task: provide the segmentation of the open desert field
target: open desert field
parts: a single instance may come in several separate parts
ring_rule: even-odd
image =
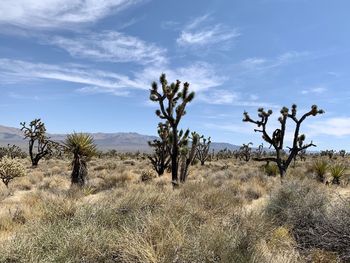
[[[198,163],[192,166],[186,183],[174,189],[171,184],[171,177],[169,172],[158,178],[144,154],[122,154],[112,157],[93,158],[88,165],[89,173],[87,184],[81,188],[70,185],[70,161],[66,159],[43,160],[37,168],[32,168],[28,159],[21,160],[26,168],[26,175],[10,182],[8,190],[4,185],[0,185],[0,262],[194,262],[348,262],[350,258],[349,244],[350,240],[350,191],[348,170],[341,180],[341,185],[326,185],[317,180],[316,160],[324,159],[329,165],[336,163],[349,164],[350,159],[339,157],[331,160],[327,157],[308,156],[306,161],[297,161],[295,167],[291,167],[283,181],[277,176],[268,176],[262,162],[246,161],[233,158],[222,159],[206,162],[203,166]],[[331,179],[331,174],[327,170],[325,177]]]

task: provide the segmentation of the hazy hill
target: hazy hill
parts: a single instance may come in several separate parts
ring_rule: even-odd
[[[154,136],[144,135],[132,132],[127,133],[125,132],[121,132],[117,133],[92,133],[96,143],[100,149],[104,150],[111,149],[115,149],[119,151],[126,152],[128,151],[133,152],[137,151],[144,152],[149,152],[150,150],[147,142],[157,138]],[[23,148],[27,147],[27,142],[23,139],[23,135],[21,130],[16,128],[8,127],[0,125],[0,145],[15,144]],[[238,148],[238,146],[227,143],[217,143],[213,142],[211,148],[217,151],[221,149],[227,148],[231,150],[234,150]],[[66,134],[48,134],[52,139],[56,141],[64,141]]]

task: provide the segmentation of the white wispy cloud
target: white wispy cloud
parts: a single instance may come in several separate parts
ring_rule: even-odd
[[[226,90],[220,89],[216,89],[206,93],[200,93],[197,99],[206,103],[216,105],[229,105],[234,106],[257,107],[263,107],[276,109],[274,108],[280,108],[280,106],[276,104],[271,103],[262,101],[259,101],[259,97],[255,95],[251,96],[252,95],[248,94],[248,98],[237,92]]]
[[[253,69],[265,64],[266,63],[266,59],[262,58],[250,58],[243,60],[241,63],[241,64],[244,68]]]
[[[221,86],[226,80],[226,78],[220,75],[213,66],[207,63],[201,62],[193,62],[190,66],[186,66],[177,68],[161,67],[146,67],[143,71],[136,74],[136,80],[141,84],[142,83],[148,87],[151,82],[159,79],[160,73],[164,72],[167,76],[168,82],[173,82],[178,79],[184,82],[188,82],[192,91],[200,92],[205,91],[209,89]]]
[[[216,24],[208,25],[209,20],[210,16],[209,15],[205,15],[197,18],[192,21],[181,31],[180,35],[176,40],[178,45],[183,46],[205,46],[229,41],[239,36],[240,34],[237,29],[231,29],[226,26],[222,24]]]
[[[311,124],[308,124],[307,127],[309,131],[310,134],[315,135],[326,135],[340,137],[345,136],[349,136],[350,134],[350,117],[335,117],[331,118],[325,119],[321,121],[315,121]]]
[[[128,91],[133,89],[144,90],[148,90],[152,81],[158,80],[161,73],[166,73],[169,82],[173,82],[180,76],[182,81],[186,81],[190,83],[190,89],[197,92],[201,92],[221,85],[226,80],[218,75],[213,66],[205,63],[194,63],[187,67],[182,67],[173,69],[164,67],[162,68],[152,67],[147,67],[140,71],[133,72],[131,76],[112,72],[93,69],[82,65],[68,64],[57,65],[41,63],[34,63],[25,61],[8,59],[0,59],[0,82],[13,83],[43,80],[53,80],[74,83],[82,85],[79,90],[86,93],[109,93],[114,95],[123,96],[128,95]]]
[[[305,95],[308,94],[322,94],[326,92],[327,90],[327,88],[323,86],[318,86],[320,87],[316,87],[302,90],[301,93]]]
[[[239,95],[236,93],[226,90],[216,90],[208,94],[201,94],[201,95],[198,99],[207,103],[211,104],[222,105],[227,104],[231,104],[239,100]]]
[[[107,16],[112,13],[120,11],[142,0],[57,0],[2,0],[0,3],[0,24],[7,24],[25,28],[67,28],[67,26],[73,26],[88,23],[95,22],[102,18]]]
[[[18,60],[4,59],[0,59],[0,74],[2,82],[11,82],[9,83],[42,80],[54,80],[80,84],[85,86],[88,85],[94,87],[98,87],[105,93],[107,89],[112,93],[120,90],[133,88],[137,89],[141,89],[144,87],[138,86],[138,83],[132,80],[127,76],[110,72],[96,70],[81,66],[69,64],[56,65],[40,63],[35,63]]]
[[[71,56],[75,57],[88,58],[100,61],[121,62],[134,62],[143,64],[154,63],[166,63],[166,50],[154,44],[146,42],[136,37],[126,35],[122,33],[113,31],[108,31],[100,33],[89,33],[84,36],[69,38],[57,36],[48,41],[53,44],[67,51]]]
[[[298,62],[303,60],[304,59],[312,57],[311,53],[307,51],[290,51],[283,53],[275,57],[269,58],[258,57],[248,58],[242,61],[238,64],[238,67],[242,69],[243,71],[248,72],[254,71],[257,72],[262,72],[271,69],[286,65],[292,63]]]

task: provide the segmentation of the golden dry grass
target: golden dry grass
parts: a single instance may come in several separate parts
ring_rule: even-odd
[[[289,225],[279,225],[266,215],[265,211],[270,202],[270,196],[284,185],[278,177],[269,177],[264,173],[263,164],[251,161],[247,163],[232,159],[209,162],[204,166],[196,165],[192,167],[187,182],[178,189],[172,189],[169,174],[143,182],[140,177],[144,174],[152,174],[152,168],[147,160],[142,158],[113,158],[93,159],[89,164],[89,183],[81,189],[70,186],[70,160],[59,160],[55,159],[43,161],[36,169],[31,168],[28,160],[23,161],[27,168],[27,176],[11,181],[9,190],[0,185],[0,262],[278,262],[310,262],[310,258],[316,262],[328,262],[321,258],[340,260],[334,253],[315,248],[309,251],[300,250]],[[310,157],[307,162],[298,162],[295,167],[291,167],[285,180],[289,181],[298,180],[304,184],[310,184],[317,188],[324,189],[313,177],[312,164],[314,160]],[[341,186],[330,186],[325,188],[333,195],[340,194],[344,199],[350,192],[347,183],[350,178],[346,175]],[[349,164],[349,159],[343,159],[344,164]]]

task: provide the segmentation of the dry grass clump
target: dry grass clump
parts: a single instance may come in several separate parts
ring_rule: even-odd
[[[290,229],[299,247],[309,253],[315,249],[320,249],[325,252],[336,254],[338,259],[348,263],[350,259],[350,209],[349,200],[345,200],[338,197],[332,197],[330,191],[324,186],[308,180],[299,181],[298,179],[293,181],[285,182],[275,193],[271,198],[267,206],[266,211],[268,217],[281,226],[285,226]]]

